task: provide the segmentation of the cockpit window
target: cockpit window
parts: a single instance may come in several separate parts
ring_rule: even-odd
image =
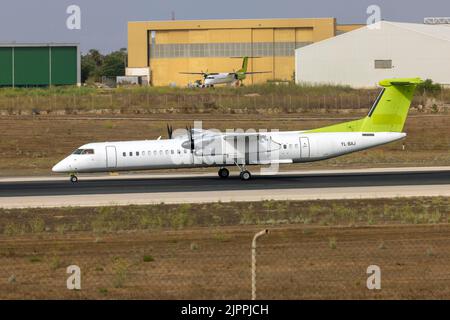
[[[74,151],[73,154],[94,154],[94,149],[78,149]]]

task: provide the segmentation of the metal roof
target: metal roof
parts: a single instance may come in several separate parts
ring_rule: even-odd
[[[65,46],[78,47],[81,45],[78,43],[25,43],[7,42],[0,42],[0,47],[51,47],[60,46],[58,47]]]
[[[389,24],[396,27],[401,28],[418,33],[443,40],[450,41],[450,25],[441,24],[439,25],[422,24],[408,23],[393,22],[385,21],[381,21],[381,26],[384,24]]]

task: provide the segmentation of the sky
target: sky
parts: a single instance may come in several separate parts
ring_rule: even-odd
[[[378,5],[381,10],[381,18],[390,21],[423,23],[423,17],[450,17],[450,1],[442,0],[278,0],[119,0],[0,0],[0,42],[73,42],[80,43],[83,53],[94,47],[105,53],[127,46],[127,21],[170,20],[173,12],[176,20],[209,19],[300,18],[335,17],[338,23],[366,23],[368,17],[367,8],[371,5]],[[67,29],[66,22],[70,15],[66,12],[69,5],[77,5],[81,10],[80,25],[81,29]]]

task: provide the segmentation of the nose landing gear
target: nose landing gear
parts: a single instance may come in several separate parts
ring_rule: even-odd
[[[74,183],[78,182],[78,179],[76,175],[75,174],[71,174],[70,176],[70,180],[73,184]]]

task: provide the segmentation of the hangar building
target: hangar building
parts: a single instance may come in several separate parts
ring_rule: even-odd
[[[296,83],[349,85],[353,87],[374,87],[381,79],[397,77],[420,77],[424,79],[431,79],[435,82],[446,85],[450,85],[450,25],[430,25],[382,21],[376,24],[358,29],[296,50]]]
[[[80,85],[81,81],[80,52],[78,44],[36,44],[0,43],[0,87],[16,87],[62,85]]]
[[[128,66],[126,76],[140,76],[151,84],[157,86],[171,85],[184,86],[198,79],[199,75],[186,75],[179,72],[231,72],[241,67],[241,60],[230,58],[235,57],[251,56],[260,58],[249,59],[248,71],[269,71],[269,73],[249,75],[244,83],[250,84],[265,82],[269,80],[293,80],[295,61],[294,54],[296,49],[360,27],[362,25],[337,25],[335,18],[320,18],[316,19],[270,19],[248,20],[209,20],[128,22]]]

